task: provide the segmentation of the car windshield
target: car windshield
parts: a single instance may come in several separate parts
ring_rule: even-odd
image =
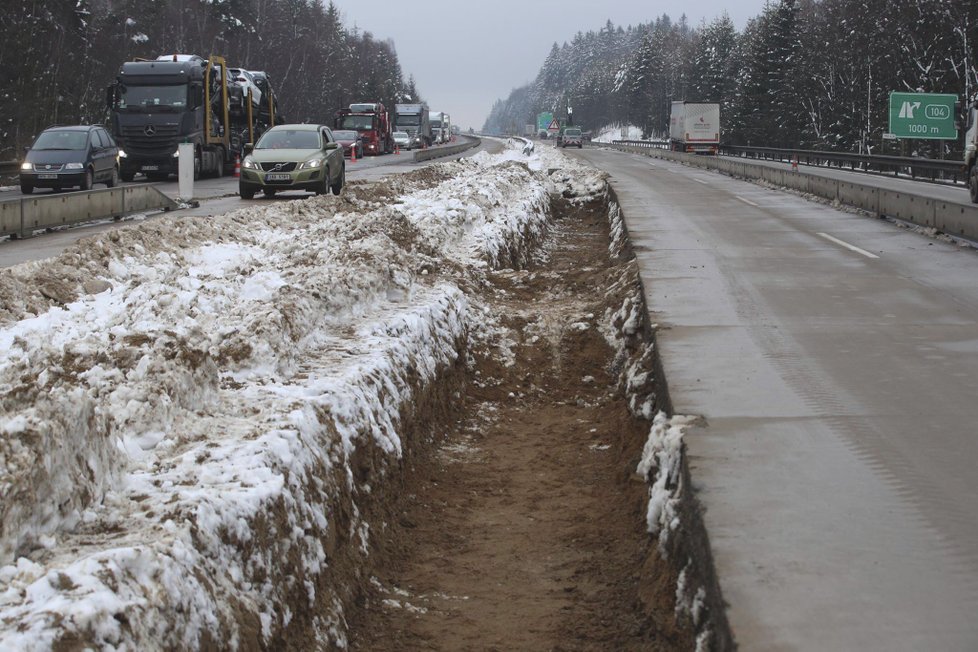
[[[125,85],[120,87],[121,92],[118,107],[123,110],[135,108],[153,109],[161,107],[185,108],[187,104],[187,85],[159,86],[137,86]]]
[[[88,133],[84,131],[46,131],[39,136],[31,149],[38,150],[82,150],[86,149],[88,141]]]
[[[256,144],[255,149],[320,149],[319,131],[282,129],[268,131]]]
[[[399,131],[393,133],[393,137],[396,138],[408,138],[408,136],[407,132]]]
[[[357,132],[349,130],[339,130],[333,132],[334,138],[337,140],[355,140],[357,137]]]

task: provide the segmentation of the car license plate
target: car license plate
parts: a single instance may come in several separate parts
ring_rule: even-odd
[[[272,182],[273,181],[287,181],[291,180],[291,175],[287,173],[270,173],[266,175],[266,181]]]
[[[157,165],[145,165],[141,166],[141,171],[157,171],[159,170],[159,166]]]
[[[39,174],[38,173],[37,178],[43,180],[50,180],[57,179],[59,175],[53,174]]]

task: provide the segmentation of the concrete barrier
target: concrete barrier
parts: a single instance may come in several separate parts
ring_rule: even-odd
[[[151,184],[124,185],[116,188],[21,197],[17,199],[0,202],[0,234],[23,238],[30,237],[33,231],[109,218],[117,218],[132,213],[144,211],[176,208],[177,204]]]
[[[921,226],[934,228],[942,232],[978,242],[978,206],[964,201],[960,203],[940,200],[913,193],[888,190],[866,183],[856,183],[836,180],[807,172],[756,164],[740,159],[724,157],[700,156],[664,150],[612,144],[612,148],[708,169],[715,169],[733,176],[748,179],[763,179],[775,185],[808,193],[867,211],[875,215],[896,218]]]
[[[461,143],[444,147],[432,147],[414,152],[414,162],[420,162],[446,156],[457,154],[478,146],[481,144],[481,139],[471,136],[461,136],[461,138],[465,138],[466,142]]]

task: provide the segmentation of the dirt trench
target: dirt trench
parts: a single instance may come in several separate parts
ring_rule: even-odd
[[[693,628],[676,615],[677,565],[662,559],[644,524],[649,485],[635,471],[649,432],[649,421],[632,417],[619,383],[620,361],[602,333],[606,320],[638,286],[637,270],[630,254],[614,258],[609,252],[608,198],[581,205],[555,201],[555,225],[527,268],[492,271],[480,294],[486,327],[471,336],[470,378],[459,404],[459,419],[408,461],[403,488],[382,541],[374,541],[372,576],[365,596],[348,616],[350,649],[363,651],[442,650],[689,650],[697,647]]]

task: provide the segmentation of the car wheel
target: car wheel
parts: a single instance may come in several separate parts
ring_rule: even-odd
[[[971,170],[969,184],[970,196],[972,203],[978,203],[978,163],[972,165]]]
[[[202,160],[200,151],[195,149],[194,162],[194,166],[193,177],[195,181],[200,180],[202,172]]]
[[[341,192],[345,184],[345,164],[341,166],[340,173],[338,179],[336,183],[331,185],[330,189],[334,195],[340,195]]]
[[[26,184],[21,184],[21,190],[22,194],[32,194],[34,190],[34,186]]]
[[[324,169],[324,176],[319,186],[313,190],[317,196],[320,195],[330,194],[330,171],[328,167]],[[343,161],[344,165],[345,165],[345,160]]]
[[[277,189],[269,188],[264,188],[263,191],[264,196],[268,198],[271,198],[275,196],[277,192]]]
[[[106,183],[106,188],[113,188],[118,185],[119,177],[119,173],[117,168],[113,167],[111,171],[110,177]]]
[[[243,185],[239,185],[239,196],[243,199],[250,200],[254,198],[256,192],[255,188],[251,187],[247,187]]]
[[[80,186],[80,190],[86,191],[91,190],[93,185],[93,175],[91,169],[87,169],[85,174]]]

